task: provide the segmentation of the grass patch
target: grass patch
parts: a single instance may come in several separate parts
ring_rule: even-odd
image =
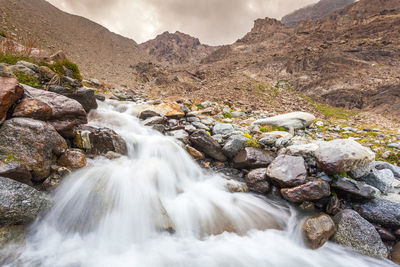
[[[267,132],[282,131],[286,131],[288,130],[284,127],[276,126],[261,126],[260,129],[260,131],[264,133]]]
[[[40,83],[38,79],[34,77],[21,72],[17,73],[16,72],[16,76],[19,82],[35,88],[40,88]]]
[[[79,81],[82,81],[82,77],[80,73],[80,71],[77,65],[68,60],[63,60],[65,61],[56,62],[52,64],[42,63],[40,64],[46,66],[52,70],[57,74],[61,76],[62,76],[66,75],[67,69],[71,71],[72,73],[73,78]]]
[[[329,118],[338,119],[342,119],[346,120],[349,119],[354,116],[359,114],[359,112],[358,111],[350,110],[338,107],[331,106],[327,104],[321,103],[315,101],[310,98],[303,95],[302,98],[309,103],[321,113],[325,116]]]
[[[26,57],[20,56],[9,54],[3,54],[3,56],[0,52],[0,63],[5,63],[10,65],[14,65],[19,61],[23,60],[26,61],[31,62],[32,60]]]
[[[232,119],[232,114],[228,112],[226,112],[222,114],[224,118],[231,119]]]
[[[250,139],[246,142],[245,146],[247,147],[260,148],[261,148],[261,145],[257,142],[258,141],[254,139]]]

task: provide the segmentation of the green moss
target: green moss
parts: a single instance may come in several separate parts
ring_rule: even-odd
[[[222,114],[224,118],[232,119],[232,114],[228,112]]]
[[[250,139],[246,142],[245,146],[246,144],[246,147],[261,148],[261,145],[254,139]]]
[[[267,132],[282,131],[286,131],[288,130],[284,127],[276,126],[262,126],[261,128],[260,126],[260,131],[264,133]]]
[[[80,71],[77,65],[68,60],[64,60],[64,61],[57,62],[53,64],[50,64],[42,62],[41,65],[42,65],[46,66],[52,70],[57,74],[61,76],[66,74],[66,69],[70,70],[72,73],[73,78],[79,80],[77,81],[82,81],[82,77],[80,73]]]
[[[346,120],[358,114],[359,113],[358,111],[350,110],[338,107],[331,106],[327,104],[321,103],[315,101],[310,98],[303,95],[300,95],[303,99],[309,103],[326,117],[336,119],[342,119]]]
[[[40,83],[38,79],[34,77],[21,72],[15,74],[19,82],[35,88],[40,88]]]

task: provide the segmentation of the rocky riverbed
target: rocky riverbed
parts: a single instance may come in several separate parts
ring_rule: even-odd
[[[82,82],[74,78],[73,73],[66,71],[64,76],[57,76],[51,69],[26,62],[19,62],[14,66],[0,65],[0,211],[0,247],[13,240],[23,243],[24,227],[36,219],[53,204],[49,193],[59,184],[63,177],[72,171],[86,166],[87,159],[100,156],[112,159],[127,154],[127,144],[114,130],[85,125],[88,121],[88,113],[97,107],[96,101],[128,101],[137,102],[133,114],[140,118],[143,124],[175,139],[207,171],[215,171],[226,177],[228,189],[234,192],[246,192],[264,195],[289,202],[308,215],[301,228],[305,243],[312,249],[318,249],[330,240],[365,255],[378,258],[388,258],[400,263],[400,170],[398,166],[400,149],[400,134],[397,129],[381,129],[350,121],[335,121],[316,118],[310,113],[298,112],[274,116],[264,111],[242,111],[212,102],[196,103],[188,98],[175,101],[149,100],[128,90],[110,90],[96,80]],[[40,85],[35,88],[18,82],[15,75],[21,72],[36,78]],[[240,182],[229,183],[229,179]]]

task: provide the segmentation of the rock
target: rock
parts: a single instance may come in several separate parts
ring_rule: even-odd
[[[378,233],[383,241],[396,241],[396,237],[388,230],[379,226],[377,226],[375,227]]]
[[[105,101],[106,99],[107,98],[103,95],[97,94],[95,94],[95,98],[100,101]]]
[[[39,78],[39,75],[29,68],[25,66],[21,65],[13,65],[9,66],[10,70],[16,75],[19,73],[22,73],[28,76],[33,76],[31,77]]]
[[[307,173],[304,160],[302,157],[298,157],[285,155],[280,155],[270,165],[267,170],[267,176],[282,187],[292,187],[300,185],[305,183],[307,177]]]
[[[384,227],[393,228],[400,228],[400,203],[398,203],[383,199],[375,199],[361,203],[354,203],[353,208],[364,218],[369,221],[380,225]]]
[[[325,214],[320,214],[313,217],[306,219],[302,227],[303,234],[305,242],[311,249],[317,249],[323,246],[331,237],[335,231],[335,224],[331,218],[331,217]]]
[[[152,117],[160,117],[162,116],[158,113],[151,110],[144,110],[146,111],[142,111],[139,116],[139,119],[144,120],[145,120]]]
[[[68,149],[65,153],[64,152],[58,160],[58,164],[65,167],[72,169],[78,169],[86,166],[86,159],[85,155],[83,151],[79,149]]]
[[[146,126],[153,126],[158,124],[162,124],[162,125],[167,123],[167,120],[165,118],[157,116],[152,116],[154,117],[150,117],[143,121],[143,124]]]
[[[351,179],[339,176],[338,178],[331,183],[331,187],[334,188],[339,191],[339,193],[345,194],[348,198],[359,199],[374,199],[377,193],[377,189],[374,188],[364,183]]]
[[[334,242],[352,249],[360,253],[368,256],[380,258],[381,257],[385,258],[388,256],[388,252],[379,235],[373,225],[363,218],[355,211],[348,209],[342,211],[335,215],[333,219],[336,225],[337,230],[333,236],[332,239]]]
[[[198,129],[203,129],[201,130],[209,131],[210,129],[209,127],[200,122],[193,122],[192,125]]]
[[[262,138],[273,136],[274,137],[277,139],[282,138],[290,139],[294,137],[293,136],[291,133],[283,131],[274,131],[270,132],[267,132],[262,134],[261,137]]]
[[[232,118],[238,118],[246,116],[247,115],[243,112],[237,111],[235,111],[231,113]]]
[[[375,168],[375,162],[371,162],[371,163],[356,169],[348,172],[348,175],[352,178],[358,180],[370,174]]]
[[[228,190],[232,193],[247,193],[249,189],[248,189],[247,185],[243,184],[244,183],[240,183],[234,182],[236,183],[230,182],[228,182],[226,186],[227,186]]]
[[[22,225],[12,225],[14,226],[10,226],[0,227],[0,250],[6,246],[6,245],[11,243],[18,244],[22,245],[24,243],[26,235],[25,234],[25,227]]]
[[[315,152],[316,160],[319,168],[328,174],[339,174],[357,169],[370,163],[375,159],[375,154],[368,148],[364,147],[358,143],[353,140],[349,139],[340,139],[321,143],[319,147]]]
[[[39,78],[42,82],[46,83],[52,81],[52,80],[57,74],[49,68],[45,66],[40,66],[39,73]]]
[[[40,192],[29,186],[9,179],[0,177],[0,226],[16,225],[29,223],[36,219],[42,212],[50,208],[52,204],[52,200],[47,194]]]
[[[38,73],[39,73],[39,66],[30,62],[25,61],[21,60],[19,61],[14,65],[18,65],[26,67],[32,70],[33,72]]]
[[[75,146],[86,151],[86,153],[94,155],[104,155],[110,151],[123,155],[127,155],[128,152],[127,145],[124,139],[114,131],[108,128],[97,128],[90,126],[85,125],[81,125],[76,127],[74,131],[75,132],[74,143]]]
[[[23,96],[24,92],[24,90],[20,86],[17,79],[13,78],[10,78],[0,77],[0,124],[6,119],[7,113],[12,106]]]
[[[233,162],[235,168],[242,169],[248,168],[252,169],[257,168],[263,168],[268,167],[273,160],[274,159],[271,153],[265,151],[265,150],[257,148],[250,147],[246,147],[238,154],[234,157]]]
[[[392,191],[393,188],[394,176],[391,170],[387,169],[379,170],[373,169],[368,175],[361,179],[364,181],[368,184],[378,189],[383,193],[386,194]]]
[[[185,130],[177,130],[173,131],[170,131],[166,133],[167,136],[171,136],[185,144],[190,144],[190,140],[189,135]]]
[[[315,143],[311,143],[309,144],[292,145],[280,150],[279,153],[281,155],[302,156],[300,157],[307,158],[313,158],[315,157],[315,153],[319,147],[319,145]]]
[[[264,194],[268,192],[270,188],[270,185],[267,179],[266,172],[266,168],[258,168],[260,169],[255,169],[251,171],[247,174],[245,179],[246,183],[246,184],[250,190],[259,193]]]
[[[400,242],[398,242],[393,248],[391,254],[391,258],[394,263],[395,261],[395,263],[400,265]]]
[[[75,100],[69,98],[55,93],[33,88],[25,85],[23,85],[25,93],[24,99],[29,99],[38,101],[36,103],[41,103],[39,108],[32,108],[33,111],[42,108],[44,104],[50,107],[52,111],[50,118],[43,117],[39,120],[47,121],[63,136],[68,138],[73,137],[73,128],[78,125],[87,123],[86,113],[82,105]],[[19,108],[17,105],[16,110],[23,110],[23,106]],[[33,113],[37,120],[38,113]],[[35,103],[31,101],[30,104],[32,105]]]
[[[331,215],[336,215],[341,209],[340,202],[337,196],[332,196],[329,200],[328,204],[326,208],[326,212]]]
[[[276,116],[264,119],[257,120],[252,124],[255,125],[269,125],[273,126],[284,127],[292,131],[298,129],[300,129],[305,128],[309,126],[314,122],[315,118],[315,116],[309,113],[301,112],[292,112],[294,113],[289,113]]]
[[[212,130],[214,135],[220,135],[224,136],[232,134],[234,131],[234,129],[232,125],[230,124],[216,123]]]
[[[113,152],[114,151],[108,151],[105,155],[106,158],[110,160],[121,158],[122,156],[121,154]]]
[[[184,129],[185,131],[191,134],[192,133],[195,131],[196,131],[196,127],[195,127],[192,125],[186,125]]]
[[[86,113],[88,113],[93,109],[97,109],[98,106],[96,100],[95,94],[93,89],[85,87],[81,87],[76,89],[72,89],[67,87],[59,86],[51,86],[49,89],[50,92],[53,92],[67,97],[75,100],[81,104],[84,109]]]
[[[246,144],[249,139],[242,135],[234,135],[229,138],[223,147],[223,152],[227,157],[231,159],[235,157],[239,152],[243,150]]]
[[[279,149],[284,148],[291,145],[291,140],[286,138],[280,138],[278,139],[277,139],[274,145],[275,147]]]
[[[60,51],[59,51],[54,54],[50,56],[50,60],[54,62],[59,62],[67,60],[67,58],[65,54],[61,49]]]
[[[50,173],[50,168],[54,158],[59,155],[67,149],[66,141],[55,131],[54,127],[47,123],[26,118],[13,118],[5,122],[0,129],[0,154],[3,158],[7,158],[14,161],[18,160],[18,162],[26,166],[32,174],[34,181],[39,181],[47,177]]]
[[[312,181],[302,185],[293,188],[289,188],[281,189],[281,193],[284,198],[290,201],[295,202],[311,201],[318,200],[330,196],[331,192],[330,191],[330,187],[328,182],[320,180],[315,180],[317,181]]]
[[[274,145],[277,139],[275,136],[271,135],[269,136],[267,136],[262,138],[258,140],[258,143],[266,147],[266,146],[270,146]]]
[[[5,158],[5,159],[0,160],[0,177],[10,178],[11,179],[28,185],[32,185],[31,179],[32,177],[31,173],[29,171],[25,165],[19,163],[19,162]]]
[[[16,78],[12,71],[9,67],[9,66],[4,63],[0,63],[0,77],[11,78]]]
[[[204,154],[196,149],[188,145],[186,145],[186,150],[195,160],[199,160],[204,159]]]
[[[379,170],[387,169],[391,170],[395,177],[395,178],[400,179],[400,167],[390,164],[386,162],[377,161],[375,164],[375,168]]]
[[[204,101],[206,102],[202,102],[200,105],[201,108],[207,108],[212,106],[213,104],[213,103],[209,101]]]
[[[219,161],[225,162],[227,159],[223,153],[222,154],[222,149],[221,147],[206,131],[202,130],[197,130],[192,134],[190,136],[190,140],[194,148],[195,148],[209,156]]]
[[[39,100],[35,99],[31,99],[25,98],[20,102],[14,110],[13,117],[24,117],[29,118],[46,121],[50,119],[52,116],[53,109],[47,104]]]
[[[388,144],[387,147],[392,148],[399,149],[400,151],[400,143],[390,143],[392,144]]]
[[[146,105],[139,105],[135,107],[135,110],[137,114],[139,114],[144,111],[153,111],[157,113],[170,119],[174,118],[177,119],[181,118],[185,116],[185,114],[180,105],[176,103],[172,102],[166,102],[168,103],[163,103],[156,105],[144,104]]]

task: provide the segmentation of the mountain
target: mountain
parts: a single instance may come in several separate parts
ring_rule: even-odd
[[[148,41],[139,45],[146,53],[155,58],[156,61],[160,63],[167,63],[171,65],[188,64],[197,63],[203,58],[207,56],[219,48],[219,47],[210,46],[206,45],[200,43],[199,39],[193,37],[187,34],[182,33],[178,31],[174,33],[165,32],[159,35],[154,39]]]
[[[282,23],[288,26],[296,26],[300,21],[321,19],[326,17],[330,15],[336,11],[345,7],[355,2],[355,0],[322,0],[317,3],[308,6],[295,11],[285,16],[281,19]]]
[[[67,56],[77,63],[81,68],[84,75],[88,77],[97,77],[108,81],[115,84],[131,84],[134,79],[132,76],[132,70],[129,66],[136,64],[141,61],[147,61],[149,57],[140,48],[136,42],[132,40],[111,32],[105,28],[85,18],[69,14],[62,11],[53,6],[45,0],[0,0],[0,31],[12,33],[20,39],[31,39],[37,41],[39,46],[47,50],[54,52],[61,49],[67,53]]]

